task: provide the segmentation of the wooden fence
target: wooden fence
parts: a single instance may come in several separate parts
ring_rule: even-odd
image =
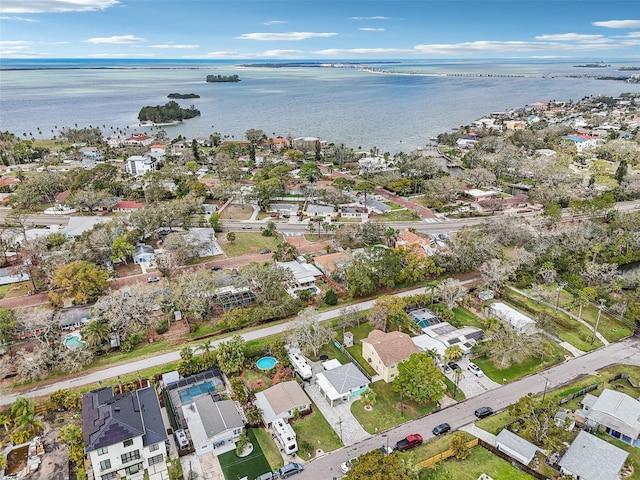
[[[449,449],[439,454],[429,458],[417,464],[421,468],[426,468],[431,466],[441,461],[451,457],[455,454],[453,449]],[[473,448],[479,444],[479,440],[476,438],[464,444],[468,448]]]
[[[596,384],[589,386],[582,389],[561,399],[559,402],[560,406],[574,399],[592,391],[596,389],[600,386],[599,384]]]
[[[491,452],[493,454],[503,459],[508,462],[513,466],[526,473],[532,476],[538,480],[548,480],[547,476],[521,463],[507,454],[501,451],[497,448],[490,444],[482,440],[478,440],[479,445]]]

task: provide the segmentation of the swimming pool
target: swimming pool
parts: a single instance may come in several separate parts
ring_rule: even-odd
[[[275,367],[277,360],[276,358],[270,356],[266,356],[261,358],[256,362],[257,367],[261,370],[269,370]]]
[[[190,387],[179,390],[178,393],[181,403],[184,405],[192,402],[193,398],[197,396],[210,393],[215,392],[216,388],[211,381],[207,381],[199,384],[190,386]]]
[[[424,319],[418,319],[414,317],[414,321],[419,327],[424,328],[431,326],[431,324],[428,320]]]
[[[81,341],[81,336],[80,332],[73,332],[66,335],[64,341],[65,346],[70,349],[73,350],[81,348],[85,346],[85,342]]]

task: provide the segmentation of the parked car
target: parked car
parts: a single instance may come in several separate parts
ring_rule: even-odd
[[[222,270],[222,267],[218,266],[212,266],[211,269],[213,271],[218,271]]]
[[[461,368],[457,363],[453,362],[448,362],[448,364],[447,364],[449,368],[455,371],[456,370],[461,370]]]
[[[303,471],[303,466],[298,463],[290,463],[285,465],[279,469],[280,478],[287,478]]]
[[[260,254],[267,254],[272,253],[271,249],[264,249],[260,251]]]
[[[244,224],[243,226],[242,224],[242,229],[248,230],[252,229],[252,226],[248,224]]]
[[[413,448],[422,444],[423,440],[422,436],[419,434],[412,434],[397,442],[395,446],[395,450],[402,451],[407,450]]]
[[[484,374],[482,370],[474,363],[470,362],[467,368],[468,368],[468,370],[475,374],[477,376],[483,376]]]
[[[155,277],[155,276],[153,277],[149,277],[147,278],[147,282],[150,283],[158,282],[160,281],[160,277]]]
[[[274,480],[278,478],[275,474],[271,472],[267,472],[267,473],[262,474],[254,479],[257,480]]]
[[[493,414],[494,413],[491,407],[484,406],[486,407],[481,407],[476,410],[475,412],[475,416],[480,419],[487,417]]]
[[[346,474],[349,471],[352,464],[356,459],[357,461],[357,457],[353,457],[355,458],[351,458],[342,463],[340,468],[341,468],[342,473]]]
[[[391,447],[385,446],[387,447],[383,446],[378,449],[385,455],[391,455],[389,454],[393,453],[393,449]]]
[[[433,428],[432,433],[437,436],[447,433],[451,431],[451,425],[447,423],[443,423]]]

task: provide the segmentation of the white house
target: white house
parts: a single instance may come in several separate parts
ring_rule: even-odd
[[[347,401],[351,398],[361,394],[368,389],[369,380],[353,363],[349,363],[332,368],[316,375],[316,382],[321,391],[332,407],[336,401]]]
[[[150,171],[155,171],[159,168],[160,161],[160,157],[149,154],[144,156],[138,155],[134,155],[127,158],[125,165],[126,172],[135,176],[141,176]]]
[[[183,417],[187,424],[193,445],[198,456],[208,452],[213,452],[217,455],[235,449],[235,444],[244,429],[244,421],[232,400],[225,400],[215,401],[211,395],[201,395],[194,398],[192,402],[181,407]]]
[[[536,332],[536,324],[534,320],[505,304],[500,302],[496,302],[489,305],[487,308],[489,314],[493,314],[498,320],[504,324],[507,324],[511,326],[519,333],[528,335]]]
[[[624,442],[640,448],[640,441],[638,438],[640,435],[640,402],[625,393],[610,389],[605,388],[589,409],[588,419],[604,427],[606,433]]]
[[[82,398],[82,428],[85,451],[91,462],[92,470],[87,472],[90,479],[101,480],[114,480],[125,477],[130,480],[141,480],[145,478],[152,480],[170,480],[166,464],[167,450],[166,445],[167,437],[158,399],[155,389],[151,387],[115,395],[111,387],[105,387],[84,394]]]

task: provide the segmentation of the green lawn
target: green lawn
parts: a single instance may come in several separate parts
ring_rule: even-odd
[[[274,251],[279,243],[282,243],[283,239],[280,235],[273,237],[267,237],[263,236],[259,233],[247,232],[235,232],[236,239],[232,242],[226,241],[226,233],[218,234],[217,238],[220,245],[223,250],[228,257],[235,257],[248,254],[256,254],[265,249],[270,249]],[[271,258],[265,258],[265,261],[269,261]]]
[[[241,458],[236,455],[235,450],[217,456],[226,480],[237,480],[246,476],[252,479],[264,473],[269,472],[271,468],[261,449],[260,445],[255,436],[253,429],[248,429],[247,431],[254,448],[251,454],[246,457]]]
[[[32,283],[28,281],[26,282],[22,282],[0,286],[0,298],[19,297],[17,296],[27,295],[32,288]]]
[[[455,316],[457,322],[465,326],[474,326],[484,330],[486,327],[482,319],[470,311],[463,307],[454,307],[452,310]]]
[[[266,459],[271,467],[271,471],[275,471],[284,465],[284,462],[280,453],[278,446],[271,436],[271,434],[265,429],[260,428],[256,429],[252,429]]]
[[[471,449],[468,457],[464,460],[459,461],[454,458],[442,461],[435,465],[421,471],[419,477],[422,480],[428,480],[435,470],[439,469],[448,471],[451,479],[460,480],[476,480],[483,472],[495,480],[529,480],[534,478],[513,466],[508,462],[492,454],[487,450],[479,446]]]
[[[370,322],[364,322],[358,327],[350,327],[347,331],[353,332],[353,341],[354,345],[352,347],[348,347],[347,350],[368,373],[373,376],[377,374],[377,373],[365,360],[362,356],[362,345],[361,340],[367,337],[370,332],[375,328]],[[342,330],[340,328],[337,338],[344,343],[342,335]]]
[[[523,296],[512,290],[508,290],[505,294],[505,299],[514,301],[509,305],[529,316],[536,313],[546,313],[554,317],[557,329],[556,336],[577,348],[584,351],[589,351],[602,346],[602,343],[596,338],[592,345],[592,331],[582,324],[567,315],[557,311],[553,307],[538,303],[533,300]]]
[[[455,433],[462,435],[465,441],[471,441],[476,437],[464,431],[456,431],[436,438],[408,451],[396,453],[411,464],[416,464],[448,450],[450,447],[451,438],[454,432]],[[391,446],[395,445],[396,439],[390,439],[389,445]]]
[[[393,210],[387,213],[381,215],[379,216],[385,219],[385,220],[390,222],[418,220],[420,218],[414,211],[406,209],[400,210]]]
[[[539,356],[533,356],[522,362],[503,369],[496,367],[492,361],[485,357],[478,357],[473,359],[473,362],[477,364],[489,378],[498,383],[502,384],[504,379],[509,382],[559,363],[565,360],[564,354],[567,352],[556,343],[550,340],[546,341],[553,354],[545,356],[543,362]]]
[[[343,444],[338,435],[313,403],[313,412],[292,424],[293,428],[296,433],[299,449],[298,455],[304,460],[308,460],[315,457],[317,448],[325,452],[329,452],[340,448]]]
[[[614,318],[603,312],[598,323],[598,332],[602,334],[609,342],[615,342],[632,334],[632,330]],[[593,326],[595,325],[599,310],[594,304],[590,304],[582,308],[581,319]],[[576,307],[571,308],[570,304],[575,297],[569,291],[563,290],[560,296],[559,305],[578,317],[580,310]]]
[[[368,433],[373,434],[377,431],[385,431],[395,426],[415,419],[435,411],[438,407],[434,404],[420,405],[412,401],[405,400],[402,402],[403,410],[400,410],[400,395],[392,390],[392,383],[386,383],[383,380],[370,384],[370,388],[377,394],[376,402],[371,411],[364,410],[364,400],[359,400],[353,403],[350,411]]]

